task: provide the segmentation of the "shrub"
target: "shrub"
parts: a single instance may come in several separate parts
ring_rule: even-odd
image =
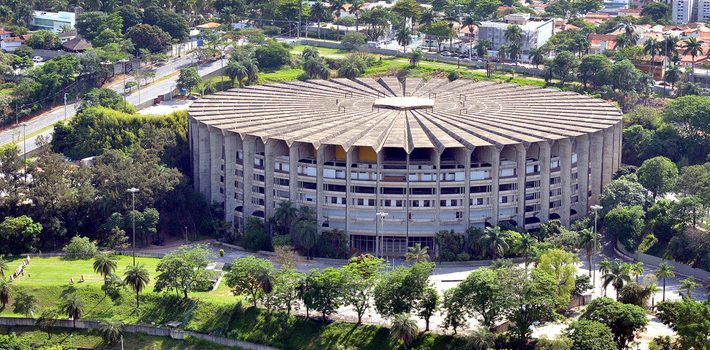
[[[265,45],[257,47],[254,52],[258,65],[259,69],[276,69],[289,63],[291,59],[290,52],[287,46],[274,40],[269,40]]]
[[[220,249],[219,252],[220,257],[223,257],[225,253],[224,250],[225,249]]]
[[[459,77],[459,76],[458,72],[454,71],[450,71],[452,72],[449,72],[447,77],[449,81],[454,81],[458,79]]]
[[[366,44],[366,37],[363,33],[355,32],[348,32],[343,38],[341,42],[346,48],[351,49],[355,49],[360,46]]]
[[[68,257],[73,258],[78,258],[85,259],[93,257],[96,254],[97,250],[96,244],[87,237],[74,236],[68,244],[64,246],[62,250]]]
[[[289,235],[278,235],[272,238],[272,244],[274,247],[283,246],[290,246],[292,243],[291,236]]]

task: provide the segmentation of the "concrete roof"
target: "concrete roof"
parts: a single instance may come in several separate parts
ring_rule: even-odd
[[[441,151],[445,148],[458,147],[500,146],[573,137],[605,129],[620,122],[622,115],[619,109],[602,100],[570,92],[486,81],[434,79],[408,78],[402,86],[394,76],[376,79],[364,77],[352,80],[344,79],[297,81],[235,89],[206,96],[192,104],[189,110],[191,116],[198,121],[227,132],[259,137],[265,142],[270,139],[283,140],[290,146],[294,141],[312,143],[317,149],[322,145],[340,145],[346,150],[353,146],[368,146],[378,151],[384,147],[398,147],[410,152],[415,148],[433,148]],[[389,108],[377,108],[374,104],[376,100],[386,97],[415,97],[434,100],[433,109],[424,104],[419,108],[400,108],[399,103],[388,103]]]

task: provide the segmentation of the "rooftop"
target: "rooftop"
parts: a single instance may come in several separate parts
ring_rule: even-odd
[[[191,117],[212,127],[244,136],[250,135],[261,138],[265,142],[271,139],[284,141],[290,146],[295,142],[312,143],[317,149],[322,145],[338,145],[347,150],[354,146],[371,147],[377,151],[385,147],[398,147],[410,152],[415,148],[433,148],[443,152],[443,148],[458,147],[499,146],[568,138],[605,129],[620,122],[622,114],[618,109],[605,101],[574,93],[536,87],[484,81],[409,78],[402,84],[394,77],[372,78],[366,77],[352,80],[344,79],[297,81],[235,89],[210,95],[194,102],[189,109]]]

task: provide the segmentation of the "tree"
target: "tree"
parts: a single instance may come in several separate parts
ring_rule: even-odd
[[[255,308],[257,303],[265,293],[271,293],[273,286],[273,275],[275,270],[271,261],[250,256],[246,257],[234,260],[232,264],[232,269],[225,275],[227,284],[231,289],[232,293],[236,295],[247,295]]]
[[[156,53],[161,51],[172,42],[170,35],[157,26],[146,24],[138,24],[128,29],[126,33],[126,38],[132,41],[136,54],[141,49],[147,49],[151,52]]]
[[[329,5],[321,0],[317,0],[311,7],[310,12],[310,16],[312,20],[316,21],[318,26],[317,33],[319,40],[321,37],[321,22],[324,20],[329,20],[332,16]]]
[[[440,301],[440,297],[436,289],[431,287],[427,287],[418,306],[418,316],[425,320],[425,328],[424,332],[428,332],[429,330],[430,319],[437,310],[438,310]]]
[[[0,232],[4,233],[0,237],[0,254],[20,254],[33,251],[43,227],[40,223],[36,223],[33,219],[25,215],[17,217],[5,217],[5,220],[0,223]]]
[[[117,268],[117,259],[112,255],[105,253],[100,253],[95,255],[93,266],[93,271],[101,275],[105,282],[104,285],[106,285],[108,276],[113,273],[114,273]],[[105,289],[105,296],[107,292]]]
[[[704,50],[703,47],[704,41],[698,39],[694,37],[690,37],[684,41],[684,45],[685,49],[684,51],[684,55],[691,55],[692,61],[691,66],[694,71],[695,68],[696,56],[700,56],[704,54]]]
[[[2,256],[0,256],[0,278],[6,278],[5,271],[9,270],[9,264],[7,260]]]
[[[244,231],[244,235],[239,244],[244,248],[250,251],[266,250],[270,249],[270,245],[271,245],[269,237],[264,228],[264,224],[259,218],[251,217],[247,219]]]
[[[647,18],[656,23],[661,24],[667,23],[669,20],[672,12],[671,8],[668,4],[664,3],[652,3],[647,5],[642,8],[641,15],[643,18]]]
[[[123,33],[125,32],[130,28],[143,22],[143,12],[139,8],[135,6],[130,4],[126,4],[117,8],[115,12],[118,16],[122,18]]]
[[[413,247],[409,247],[405,256],[405,260],[410,263],[427,262],[431,259],[430,258],[427,247],[422,247],[420,243],[416,243]]]
[[[80,14],[76,19],[75,27],[80,35],[87,40],[91,41],[107,28],[117,33],[121,33],[123,28],[123,20],[117,13],[107,13],[99,11],[88,11]]]
[[[406,53],[406,47],[411,44],[412,40],[411,36],[412,34],[411,30],[406,25],[402,25],[396,32],[396,33],[395,37],[399,45],[403,46],[403,52]]]
[[[651,76],[654,77],[655,75],[655,70],[656,66],[654,62],[655,62],[655,57],[663,50],[662,43],[657,40],[658,39],[651,37],[653,38],[648,38],[644,44],[643,49],[644,53],[650,55],[650,60],[649,64],[651,68]]]
[[[318,232],[317,223],[311,209],[307,207],[303,207],[299,215],[299,219],[296,223],[294,230],[297,243],[306,250],[306,256],[308,259],[312,258],[312,248],[316,245]]]
[[[422,6],[415,0],[401,0],[396,2],[392,8],[392,12],[399,15],[403,19],[411,21],[412,27],[412,31],[414,31],[414,26],[418,19],[422,16],[423,10]]]
[[[639,283],[639,278],[643,275],[644,269],[644,263],[639,261],[630,265],[630,274],[635,277],[636,284],[637,283]]]
[[[162,257],[156,268],[157,275],[154,289],[157,292],[173,290],[182,293],[184,299],[187,299],[189,292],[202,289],[210,284],[210,274],[205,269],[214,256],[205,246],[199,245],[195,246],[182,246]]]
[[[639,306],[620,303],[608,298],[602,297],[594,300],[590,303],[585,312],[581,315],[580,319],[600,322],[611,329],[615,342],[620,349],[625,348],[635,337],[636,333],[643,330],[648,323],[645,311]]]
[[[119,343],[121,341],[123,333],[123,324],[118,321],[104,320],[100,322],[98,330],[97,330],[101,337],[104,344],[107,345],[111,345]]]
[[[476,350],[487,350],[494,347],[495,343],[495,335],[491,331],[486,328],[482,327],[478,327],[470,331],[469,335],[466,337],[467,349]]]
[[[657,316],[663,323],[673,329],[679,336],[680,349],[704,349],[707,345],[707,337],[710,332],[710,305],[707,303],[700,302],[692,298],[683,298],[682,300],[673,302],[663,302],[658,304],[657,309]]]
[[[508,318],[512,323],[512,333],[513,343],[521,347],[529,342],[534,324],[552,320],[559,316],[554,311],[568,306],[568,299],[563,299],[558,296],[555,277],[539,268],[533,269],[530,275],[518,266],[502,267],[500,273],[503,280],[503,284],[510,293],[509,309],[507,311]]]
[[[639,183],[622,178],[611,181],[605,188],[604,188],[600,197],[600,204],[603,208],[600,213],[603,216],[615,208],[620,207],[625,207],[636,206],[645,207],[649,199],[648,197],[647,190]]]
[[[654,272],[657,277],[658,278],[662,279],[662,301],[665,301],[666,279],[669,278],[676,277],[672,266],[667,263],[662,262]]]
[[[594,269],[592,257],[594,252],[601,250],[601,235],[598,233],[596,233],[589,229],[584,229],[579,232],[579,238],[578,247],[584,251],[586,255],[589,268],[589,275],[591,278]]]
[[[73,328],[76,329],[76,321],[80,319],[82,315],[84,308],[84,302],[80,295],[73,293],[66,296],[62,301],[61,307],[61,311],[69,317],[73,322]]]
[[[418,63],[422,60],[424,56],[423,51],[419,48],[414,48],[410,54],[410,57],[409,62],[412,67],[416,67]]]
[[[673,90],[675,86],[675,85],[681,78],[681,74],[682,74],[678,65],[671,65],[666,71],[664,77],[664,81],[667,83],[671,84],[671,90]]]
[[[253,51],[245,49],[237,49],[233,51],[225,70],[228,76],[234,81],[239,82],[239,87],[243,87],[246,84],[254,83],[258,81],[258,71],[259,73],[258,63],[254,55]]]
[[[1,278],[0,279],[0,305],[1,305],[0,309],[4,309],[7,304],[9,303],[11,282],[3,277]]]
[[[92,107],[104,107],[123,111],[129,113],[133,113],[136,109],[131,105],[127,105],[124,110],[124,104],[123,97],[117,92],[111,89],[105,88],[96,88],[88,91],[82,98],[77,109],[77,113]]]
[[[498,271],[484,267],[473,271],[449,294],[450,301],[459,304],[455,300],[461,301],[460,305],[466,305],[461,309],[456,311],[469,317],[478,317],[481,324],[489,329],[493,328],[499,320],[503,318],[510,305],[511,300],[510,291],[505,288],[498,272]]]
[[[623,262],[615,258],[609,265],[608,269],[602,276],[602,285],[605,289],[610,283],[615,288],[617,295],[617,301],[619,298],[619,294],[621,289],[625,283],[629,283],[631,280],[630,271],[631,265]]]
[[[680,289],[682,289],[686,290],[686,296],[691,299],[691,291],[698,288],[702,286],[701,284],[697,282],[694,278],[690,277],[691,278],[687,278],[680,281]]]
[[[635,206],[631,207],[620,207],[612,210],[605,216],[604,221],[608,233],[624,245],[627,250],[634,251],[637,249],[643,237],[643,230],[645,225],[644,221],[645,213],[640,206]]]
[[[34,49],[55,50],[61,46],[61,42],[57,34],[47,30],[40,30],[33,33],[31,37],[25,41],[25,45]]]
[[[275,273],[273,290],[271,293],[272,299],[274,302],[274,306],[281,310],[285,310],[289,316],[293,309],[298,309],[299,303],[299,287],[303,282],[305,276],[301,273],[292,268],[283,267]]]
[[[177,80],[177,87],[181,89],[185,89],[189,92],[195,87],[199,85],[202,81],[202,79],[195,67],[188,67],[180,69],[180,75]]]
[[[136,307],[139,308],[139,295],[147,286],[150,281],[149,272],[142,264],[138,264],[140,265],[128,266],[124,275],[124,284],[128,285],[135,292],[136,298]]]
[[[488,50],[492,48],[492,43],[488,40],[483,39],[485,40],[479,40],[477,44],[473,47],[476,51],[478,57],[482,58],[488,56]]]
[[[693,143],[699,145],[703,146],[698,148],[705,151],[700,156],[704,159],[707,155],[707,147],[710,142],[707,137],[710,132],[710,127],[707,122],[710,118],[710,97],[706,96],[684,96],[675,99],[669,103],[664,113],[664,121],[671,123],[678,127],[684,138]],[[689,157],[694,155],[690,153]]]
[[[67,245],[63,247],[63,251],[69,258],[73,258],[84,259],[93,257],[96,254],[97,250],[96,244],[87,237],[74,236],[71,240]]]
[[[327,316],[335,312],[340,306],[344,304],[347,290],[345,287],[345,276],[340,270],[333,268],[327,268],[321,272],[316,269],[311,270],[306,278],[308,286],[303,299],[305,304],[312,309],[321,312],[323,322],[327,322]]]
[[[403,313],[395,316],[392,322],[390,332],[393,337],[402,341],[405,350],[406,350],[416,337],[419,330],[416,321],[411,318],[409,314]]]
[[[553,59],[552,64],[552,71],[560,80],[561,86],[570,78],[574,76],[576,71],[579,64],[577,58],[572,52],[564,51],[557,54],[557,56]]]
[[[585,90],[589,81],[594,88],[604,85],[606,82],[606,72],[612,67],[611,61],[606,56],[599,54],[591,54],[583,57],[580,63],[579,70],[579,74],[585,88]]]
[[[362,317],[366,311],[370,306],[370,301],[372,298],[372,291],[383,263],[383,260],[370,255],[362,255],[350,259],[348,264],[344,268],[345,272],[345,282],[347,290],[346,295],[346,302],[354,307],[358,316],[358,324],[362,322]]]
[[[673,189],[678,177],[678,170],[675,164],[669,159],[665,157],[659,156],[644,161],[637,171],[637,175],[639,179],[639,183],[652,192],[654,201],[658,194],[663,194]]]
[[[255,58],[260,69],[277,69],[289,63],[291,58],[289,49],[283,44],[274,40],[268,40],[266,44],[257,47],[254,51]]]
[[[504,37],[507,42],[511,44],[516,43],[521,43],[523,38],[523,33],[521,27],[516,24],[509,24],[504,33]]]
[[[274,212],[272,219],[276,227],[277,232],[282,235],[292,234],[292,229],[295,222],[297,218],[298,210],[293,206],[293,202],[289,201],[281,201],[278,205]],[[306,52],[304,49],[304,53]]]
[[[497,226],[492,228],[487,228],[483,234],[480,239],[480,244],[487,250],[490,257],[495,260],[505,255],[510,248],[510,247],[507,241],[509,234],[507,231],[503,231],[500,227]]]
[[[170,37],[180,41],[188,39],[189,33],[189,26],[186,17],[171,10],[163,8],[162,6],[153,5],[145,8],[143,22],[147,24],[156,26],[168,33]]]
[[[423,296],[424,291],[429,284],[428,280],[433,270],[433,263],[417,263],[410,267],[399,266],[392,271],[383,275],[377,282],[373,291],[374,300],[377,311],[384,317],[392,317],[397,314],[402,313],[410,313],[419,303]]]
[[[579,320],[570,324],[564,334],[571,339],[573,344],[572,348],[576,350],[616,350],[617,348],[615,344],[613,335],[609,327],[603,323],[595,321],[585,320]]]
[[[343,37],[341,42],[346,48],[351,49],[356,49],[366,43],[366,38],[363,33],[355,32],[347,32]]]
[[[35,326],[41,330],[47,333],[49,341],[52,337],[52,331],[57,321],[59,314],[57,310],[53,308],[47,308],[42,311],[40,315],[35,322]]]
[[[539,259],[537,268],[553,277],[557,288],[557,296],[563,303],[568,304],[571,293],[575,286],[575,274],[577,269],[576,264],[578,260],[575,254],[559,249],[550,249],[541,255]]]

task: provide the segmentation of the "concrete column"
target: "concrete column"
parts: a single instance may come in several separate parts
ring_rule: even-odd
[[[275,144],[275,140],[269,140],[265,143],[264,164],[265,173],[264,182],[264,191],[265,195],[264,212],[265,219],[268,220],[273,215],[274,209],[274,178]]]
[[[588,209],[589,177],[589,144],[590,146],[589,135],[585,134],[576,138],[577,167],[578,191],[578,198],[577,210],[578,214],[585,215]]]
[[[621,134],[622,132],[620,123],[613,127],[613,155],[612,160],[613,158],[612,169],[612,174],[617,172],[616,171],[619,169],[621,161]]]
[[[606,186],[610,182],[611,182],[614,171],[614,133],[613,128],[609,128],[603,131],[602,175],[602,188]]]
[[[471,163],[471,157],[473,150],[468,149],[464,149],[464,153],[465,177],[465,187],[464,212],[466,229],[471,226],[470,215],[470,185]]]
[[[434,163],[436,170],[436,192],[434,197],[435,201],[433,207],[435,211],[435,216],[436,232],[441,231],[440,210],[441,210],[440,206],[441,184],[441,178],[442,174],[441,167],[441,153],[437,151],[434,155],[435,159],[434,158]]]
[[[591,171],[590,175],[591,191],[591,197],[588,206],[590,206],[598,203],[602,187],[602,167],[603,145],[603,134],[601,131],[591,135],[590,154],[590,167]],[[585,213],[587,212],[585,207]]]
[[[522,144],[516,144],[516,151],[517,185],[517,212],[516,221],[519,227],[524,227],[525,219],[525,203],[526,165],[527,149],[528,145]]]
[[[539,219],[543,222],[549,220],[550,187],[550,180],[551,170],[550,166],[551,156],[550,154],[551,150],[551,144],[547,141],[539,142],[540,155],[539,159],[540,175],[540,210]]]
[[[199,192],[204,195],[209,203],[211,203],[210,192],[210,144],[209,131],[207,125],[201,124],[198,128],[198,146],[199,154],[198,158],[199,184]]]
[[[253,171],[254,167],[255,145],[256,138],[253,136],[245,136],[243,139],[243,174],[244,196],[243,215],[246,221],[250,217],[254,211],[254,206],[252,203]]]
[[[299,149],[299,143],[293,143],[289,149],[289,195],[291,202],[300,207],[298,192],[298,171]]]
[[[225,204],[224,208],[225,212],[225,220],[228,222],[234,223],[234,217],[236,206],[235,192],[236,190],[235,186],[236,178],[235,174],[236,170],[237,144],[237,135],[228,132],[224,132],[224,147],[225,153],[224,157],[225,171],[225,180],[224,184],[225,188]]]
[[[405,206],[406,209],[405,216],[407,219],[409,214],[409,208],[408,204],[410,196],[410,182],[409,178],[410,166],[410,155],[408,152],[406,155],[406,169],[405,176],[406,176],[405,180],[406,184],[405,190],[406,196],[405,194],[407,204]],[[409,229],[410,225],[408,219],[405,222],[405,246],[409,248]],[[407,84],[403,84],[404,87]]]
[[[348,242],[350,242],[350,231],[349,233],[350,214],[351,214],[349,209],[351,206],[351,180],[352,182],[351,170],[355,151],[354,147],[352,147],[346,151],[346,196],[345,219],[345,230],[348,238]]]
[[[380,248],[382,244],[382,238],[383,232],[380,232],[380,218],[376,214],[376,213],[381,211],[379,200],[380,195],[380,183],[381,171],[383,159],[383,152],[377,152],[376,177],[376,182],[375,203],[375,230],[376,235],[375,246],[375,255],[379,256],[381,252]]]
[[[190,117],[189,124],[189,138],[191,154],[191,162],[192,172],[193,188],[195,191],[199,191],[199,146],[198,137],[199,133],[198,129],[199,129],[197,121],[191,118]]]
[[[318,232],[320,233],[322,230],[322,225],[324,221],[323,210],[324,201],[323,180],[323,173],[325,157],[325,146],[321,146],[316,152],[317,172],[317,186],[316,197]]]
[[[224,203],[224,198],[220,191],[221,184],[220,181],[220,177],[222,174],[222,154],[223,136],[221,130],[214,128],[210,128],[209,131],[210,157],[210,193],[209,202]]]
[[[496,145],[492,147],[492,153],[491,162],[492,166],[491,173],[491,201],[492,207],[491,222],[490,220],[491,225],[495,226],[498,224],[499,216],[499,206],[500,202],[499,189],[500,167],[500,153],[503,147],[503,146]]]
[[[571,181],[572,153],[572,144],[571,140],[567,138],[559,141],[560,176],[561,192],[561,210],[560,214],[561,222],[564,226],[569,227],[570,223],[571,195]]]

